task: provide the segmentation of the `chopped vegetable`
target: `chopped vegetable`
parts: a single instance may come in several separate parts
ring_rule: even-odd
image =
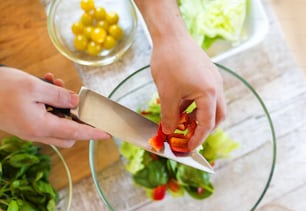
[[[24,141],[14,136],[3,139],[0,146],[0,210],[29,210],[52,211],[56,209],[56,203],[58,200],[58,193],[48,181],[48,177],[50,170],[50,157],[46,155],[41,154],[38,147],[27,141]]]
[[[120,149],[120,153],[127,159],[126,169],[133,175],[133,179],[136,185],[142,187],[146,190],[147,196],[154,200],[162,200],[165,196],[166,192],[169,192],[172,197],[181,197],[186,193],[193,198],[198,199],[204,199],[212,195],[214,191],[214,187],[210,181],[210,175],[206,172],[184,165],[172,160],[158,156],[143,149],[126,142],[122,142]],[[220,129],[218,129],[208,137],[202,145],[201,153],[212,165],[217,159],[226,158],[234,150],[239,147],[239,144],[231,139]],[[160,147],[159,144],[163,144],[165,139],[172,140],[172,150],[182,151],[186,149],[185,140],[177,140],[180,135],[183,139],[188,135],[188,129],[192,131],[195,127],[194,122],[191,124],[184,124],[190,121],[188,115],[196,106],[194,103],[186,109],[186,113],[182,113],[180,119],[177,134],[172,137],[165,137],[160,126],[158,129],[156,136],[151,139],[153,148]],[[148,118],[158,123],[160,122],[160,105],[158,95],[154,95],[149,104],[147,109],[143,110],[139,110],[139,113]]]
[[[243,29],[243,25],[245,20],[247,8],[247,4],[248,0],[183,0],[179,0],[178,2],[181,14],[189,31],[192,36],[203,49],[207,50],[216,40],[221,39],[229,41],[233,43],[239,42],[243,36],[242,37]]]
[[[167,189],[167,186],[165,185],[162,185],[155,187],[153,190],[152,196],[153,200],[161,200],[165,197]]]

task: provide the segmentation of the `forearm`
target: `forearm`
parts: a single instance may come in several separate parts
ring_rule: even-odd
[[[189,34],[182,18],[179,11],[178,5],[176,0],[158,0],[154,1],[150,0],[135,0],[136,5],[142,14],[152,38],[153,43],[158,42],[169,39],[177,39],[189,37]]]

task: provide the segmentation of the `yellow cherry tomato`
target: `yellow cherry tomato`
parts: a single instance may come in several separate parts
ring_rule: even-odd
[[[103,41],[104,41],[107,34],[105,30],[103,28],[97,27],[93,29],[91,33],[91,38],[94,42],[99,43],[103,43]]]
[[[94,9],[95,5],[94,4],[94,0],[81,0],[80,5],[83,10],[87,12]]]
[[[93,16],[92,18],[91,14],[85,12],[85,13],[82,14],[81,19],[82,20],[80,20],[82,24],[86,26],[93,25]]]
[[[86,26],[83,30],[83,35],[84,35],[89,39],[91,39],[91,34],[94,28],[95,27],[90,26]]]
[[[74,34],[76,35],[81,34],[83,33],[84,25],[80,22],[76,22],[72,24],[71,29],[73,33]]]
[[[106,12],[104,8],[102,7],[97,7],[96,9],[95,7],[94,14],[94,18],[99,21],[99,20],[103,20],[105,18],[106,14]]]
[[[108,29],[109,35],[110,35],[116,39],[116,40],[120,40],[123,36],[123,31],[119,25],[115,24],[111,25]]]
[[[107,12],[106,15],[105,20],[106,18],[106,20],[110,25],[113,24],[117,24],[119,19],[119,17],[117,13],[115,12]]]
[[[87,48],[88,40],[84,35],[80,34],[78,36],[77,34],[74,40],[74,45],[77,50],[85,50]]]
[[[108,23],[106,20],[101,20],[97,22],[96,26],[102,28],[106,31],[108,31],[109,24]]]
[[[95,56],[99,54],[102,50],[102,46],[100,44],[93,41],[90,41],[87,46],[87,50],[86,52],[90,55]]]
[[[105,41],[103,43],[103,48],[107,49],[108,50],[109,50],[115,47],[116,43],[116,41],[113,37],[108,35],[107,37],[106,35]]]

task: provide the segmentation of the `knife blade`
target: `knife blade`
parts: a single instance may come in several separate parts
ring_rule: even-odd
[[[79,107],[72,111],[79,117],[81,121],[100,129],[123,141],[129,142],[150,152],[158,155],[201,170],[210,173],[215,173],[212,167],[209,163],[201,154],[196,151],[190,152],[187,156],[175,155],[170,148],[169,144],[165,142],[164,150],[158,152],[152,149],[151,145],[147,141],[157,133],[158,125],[130,109],[104,96],[85,87],[82,87],[79,93],[80,100]]]

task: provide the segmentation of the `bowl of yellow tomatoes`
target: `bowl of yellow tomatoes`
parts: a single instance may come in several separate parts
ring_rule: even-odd
[[[107,0],[102,1],[94,0],[55,0],[48,5],[47,12],[47,22],[49,35],[52,42],[59,52],[67,58],[74,62],[82,65],[95,66],[99,66],[111,64],[120,58],[129,48],[132,44],[134,39],[137,26],[137,16],[134,4],[129,0],[119,0],[115,1]]]

